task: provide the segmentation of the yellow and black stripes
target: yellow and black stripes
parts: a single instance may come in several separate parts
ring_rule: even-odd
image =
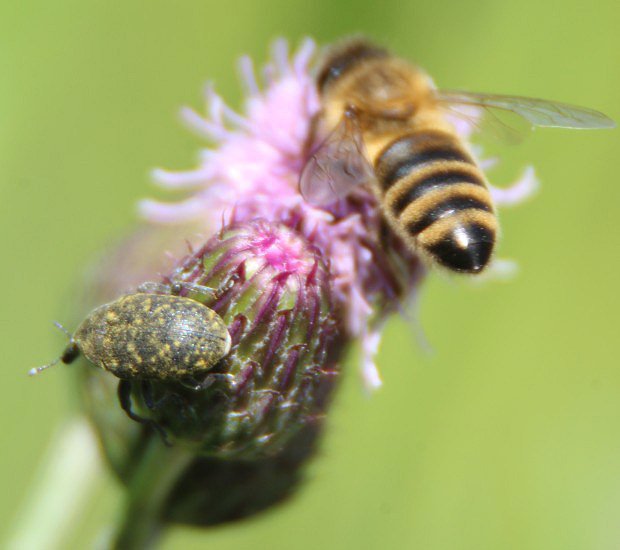
[[[456,183],[452,185],[439,186],[433,190],[428,192],[418,199],[410,203],[401,213],[399,220],[410,235],[415,237],[435,222],[447,216],[452,216],[457,212],[474,209],[491,212],[492,208],[488,202],[488,193],[484,188],[465,183]]]
[[[445,130],[429,130],[411,131],[394,139],[377,155],[374,164],[387,215],[396,223],[405,238],[412,239],[417,247],[421,247],[441,263],[457,271],[476,272],[481,270],[489,260],[495,239],[497,226],[490,197],[483,174],[469,154],[454,135]]]
[[[485,188],[474,166],[464,166],[460,163],[453,161],[434,161],[429,164],[414,171],[413,169],[407,174],[396,181],[389,187],[385,186],[383,190],[386,202],[386,207],[390,208],[390,213],[396,217],[400,216],[409,206],[429,194],[455,185],[466,184],[469,189],[477,187]]]
[[[411,132],[400,136],[387,145],[378,156],[375,162],[375,170],[385,193],[394,183],[416,170],[434,161],[459,161],[466,164],[475,165],[469,154],[461,147],[451,134],[444,131],[432,130]]]

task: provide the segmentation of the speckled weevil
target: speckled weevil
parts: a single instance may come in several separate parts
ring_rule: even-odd
[[[49,364],[29,370],[29,374],[34,375],[60,362],[70,365],[81,353],[93,364],[112,373],[120,379],[118,392],[121,405],[131,418],[139,421],[143,420],[131,411],[131,381],[141,381],[178,382],[197,389],[209,384],[208,371],[230,351],[231,339],[226,325],[218,314],[200,302],[178,295],[185,287],[203,293],[213,293],[210,288],[189,283],[172,283],[168,285],[156,283],[143,283],[135,293],[126,294],[111,302],[98,307],[89,313],[72,335],[68,333],[69,343],[60,357]]]

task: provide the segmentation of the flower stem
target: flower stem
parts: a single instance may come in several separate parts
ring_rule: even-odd
[[[94,489],[102,467],[95,438],[90,426],[84,418],[78,417],[67,420],[54,438],[42,462],[30,493],[13,524],[13,531],[3,547],[12,550],[47,549],[64,548],[76,524],[80,524],[79,517]]]
[[[142,550],[155,547],[157,541],[163,530],[162,515],[167,500],[176,482],[185,471],[195,457],[190,451],[180,446],[167,447],[158,435],[152,437],[149,445],[145,451],[128,487],[126,503],[118,523],[119,527],[113,545],[114,550]]]

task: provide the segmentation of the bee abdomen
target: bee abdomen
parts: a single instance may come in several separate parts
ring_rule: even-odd
[[[446,132],[434,130],[408,134],[393,141],[378,155],[374,166],[384,195],[384,203],[388,213],[401,229],[405,237],[413,240],[439,262],[456,271],[479,272],[488,262],[494,245],[497,226],[489,193],[486,187],[484,176],[471,157],[454,136]]]
[[[485,188],[467,183],[458,183],[458,184],[439,186],[425,194],[421,197],[409,203],[401,212],[398,218],[400,222],[411,236],[415,237],[435,222],[445,217],[454,215],[458,212],[470,210],[478,210],[491,213],[492,209],[488,192]]]
[[[438,130],[426,130],[403,135],[392,141],[380,152],[375,161],[375,170],[383,191],[387,192],[395,183],[411,175],[430,164],[452,161],[462,163],[467,168],[476,164],[468,153],[450,133]]]
[[[433,164],[408,177],[404,177],[391,189],[386,194],[386,203],[394,216],[399,217],[409,205],[438,190],[458,185],[462,187],[466,186],[475,193],[479,188],[486,189],[483,180],[472,166],[462,166],[458,163],[442,161],[444,162]]]
[[[469,273],[478,273],[488,265],[492,254],[496,238],[497,228],[496,218],[489,212],[473,209],[459,212],[453,216],[440,219],[419,234],[416,240],[418,246],[438,262],[454,271]]]

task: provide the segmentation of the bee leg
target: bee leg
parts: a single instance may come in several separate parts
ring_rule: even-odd
[[[120,405],[129,418],[141,424],[143,424],[152,428],[159,433],[163,441],[166,446],[171,446],[171,444],[164,429],[155,421],[142,417],[134,413],[132,409],[132,403],[131,394],[132,386],[130,380],[120,380],[117,389],[117,393]],[[143,397],[148,408],[152,408],[148,404],[143,391]],[[141,391],[145,388],[141,387]]]
[[[389,250],[389,239],[392,231],[388,224],[387,220],[381,215],[379,231],[379,238],[380,244],[383,250]]]

